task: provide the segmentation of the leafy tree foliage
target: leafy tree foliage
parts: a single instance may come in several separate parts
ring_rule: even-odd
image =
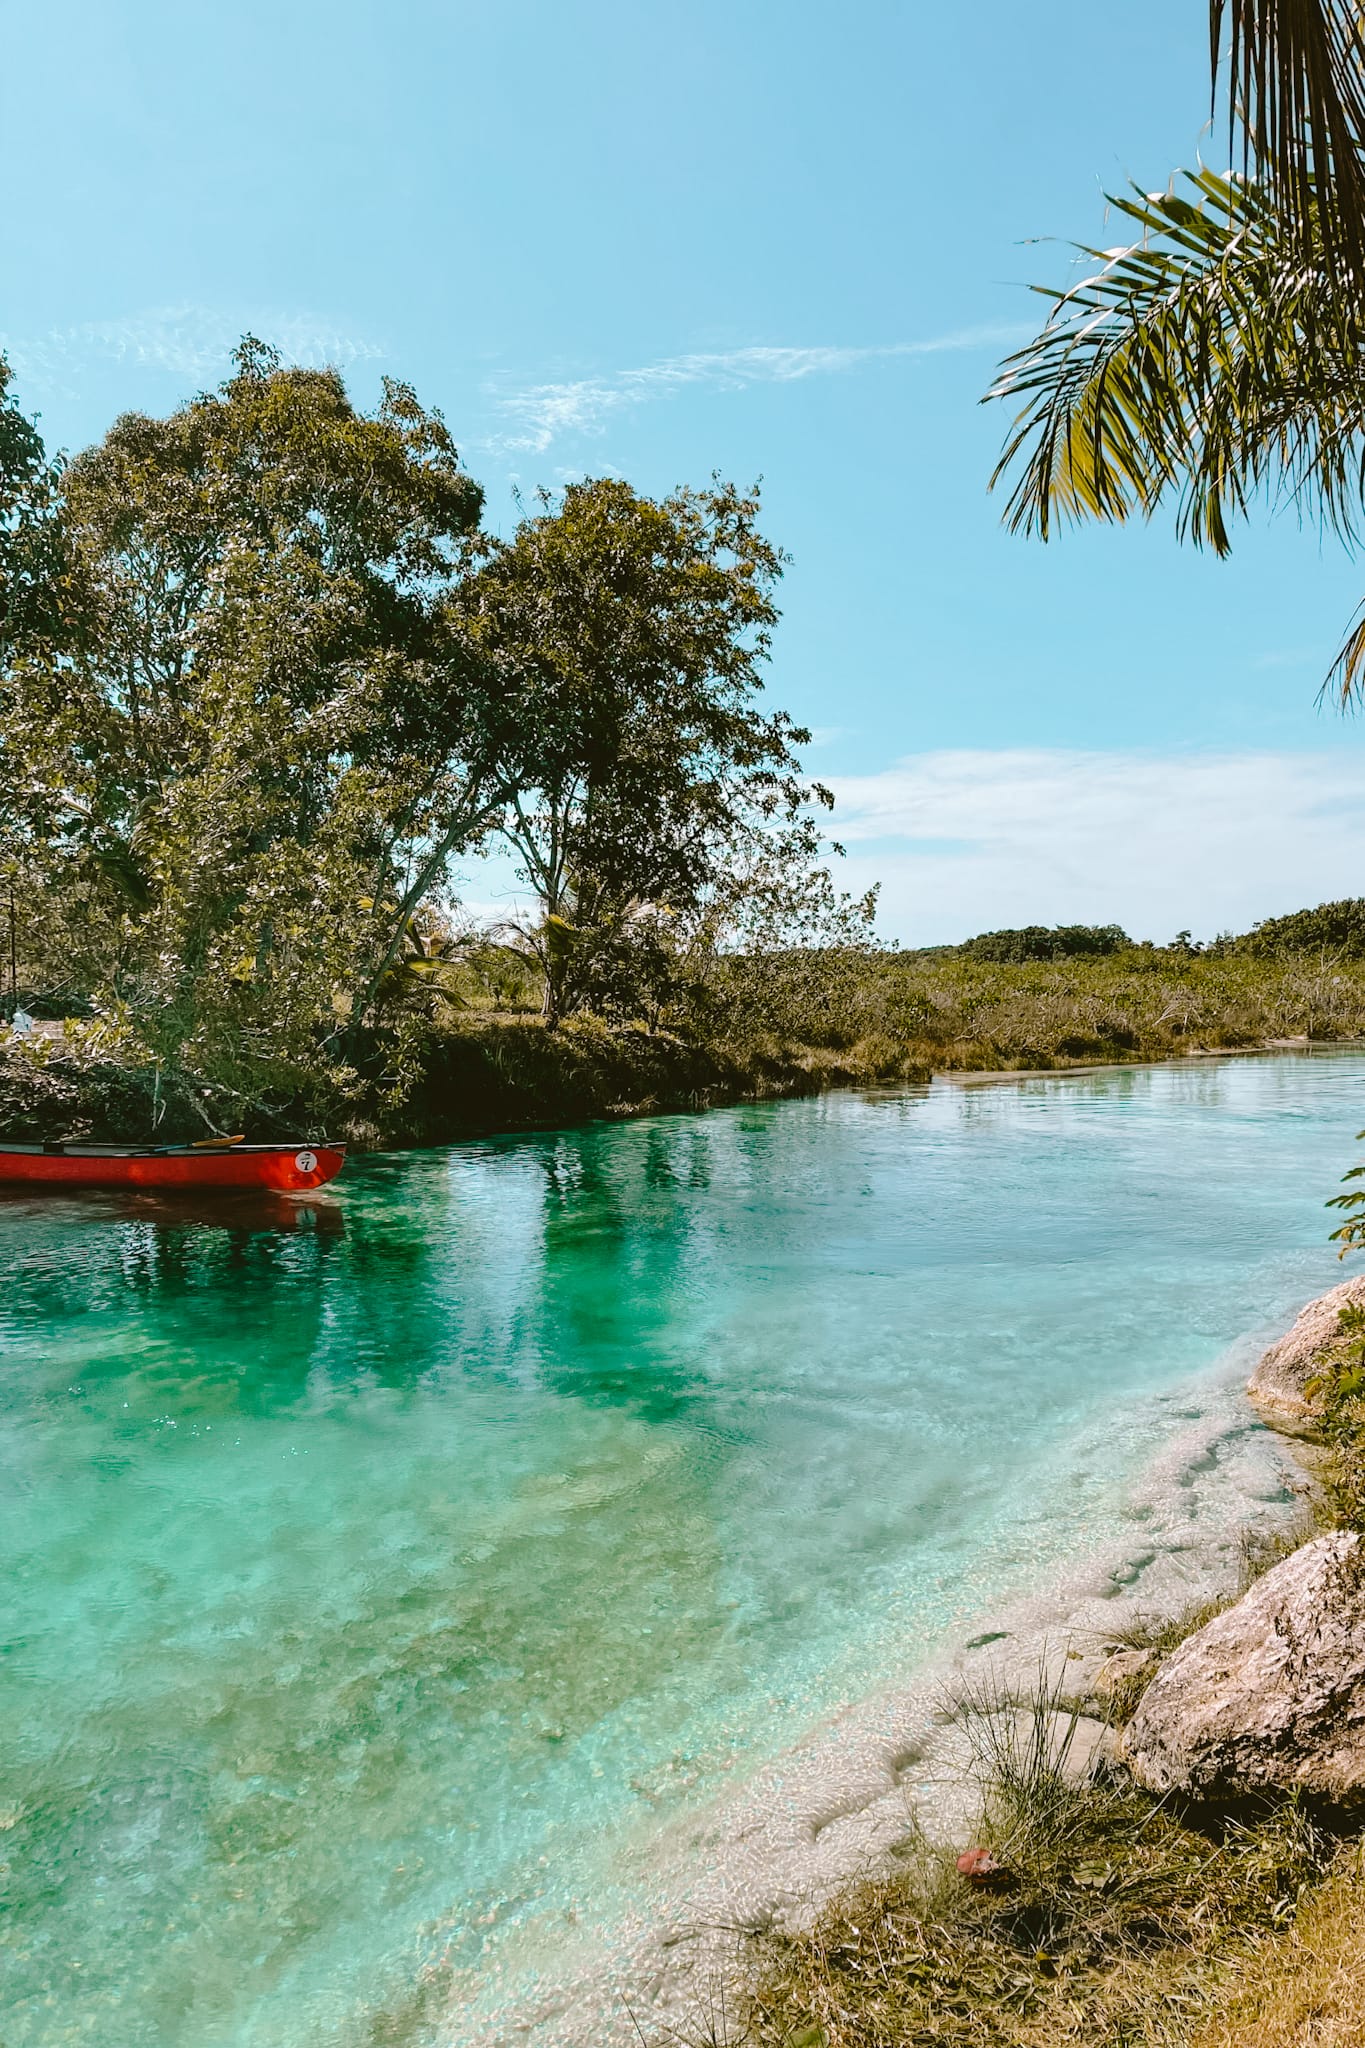
[[[28,765],[16,751],[9,732],[12,708],[10,682],[14,663],[36,644],[54,646],[68,643],[78,627],[60,494],[61,465],[48,457],[36,425],[21,410],[10,394],[11,370],[0,355],[0,915],[4,920],[5,986],[3,1015],[11,1010],[19,992],[8,985],[13,971],[16,905],[34,895],[38,876],[31,845],[21,823],[30,793]]]
[[[454,606],[472,642],[510,677],[535,731],[534,778],[516,791],[499,824],[539,905],[539,919],[518,934],[544,968],[546,1015],[552,1020],[586,1006],[658,1015],[742,901],[751,909],[770,897],[778,875],[809,880],[819,843],[807,808],[831,801],[825,789],[801,781],[796,749],[811,738],[784,713],[761,710],[762,671],[777,613],[773,596],[783,558],[757,531],[758,497],[721,484],[652,501],[614,478],[571,485],[556,504],[546,497],[508,542],[488,541],[481,565],[459,590]]]
[[[1346,899],[1261,922],[1236,942],[1237,950],[1264,957],[1280,957],[1319,952],[1351,960],[1365,958],[1365,899]]]
[[[60,504],[61,467],[47,456],[40,433],[10,395],[12,373],[5,358],[0,355],[0,659],[8,660],[39,636],[52,640],[74,629],[69,570],[64,548]]]
[[[575,1011],[697,1026],[699,981],[737,944],[789,945],[871,915],[840,900],[818,859],[821,788],[802,781],[795,749],[810,736],[759,702],[782,558],[757,530],[758,499],[721,484],[650,501],[614,479],[575,485],[503,540],[479,532],[482,493],[463,470],[444,421],[391,381],[373,414],[356,410],[335,372],[294,369],[248,338],[226,383],[159,420],[131,413],[71,464],[48,464],[34,429],[6,399],[0,410],[0,559],[8,605],[0,682],[0,855],[22,903],[22,950],[44,1008],[94,1012],[103,1060],[116,1036],[163,1100],[197,1100],[198,1082],[254,1112],[412,1084],[425,1020],[478,985],[522,991],[529,965],[539,967],[551,1024]],[[513,847],[541,911],[503,952],[458,920],[449,901],[451,862],[500,838]]]
[[[5,746],[24,783],[17,828],[41,858],[46,893],[102,909],[105,958],[88,964],[159,1046],[207,1072],[238,1074],[246,1090],[282,1085],[349,997],[363,999],[410,916],[409,881],[489,822],[505,789],[491,780],[502,700],[447,622],[442,595],[479,516],[481,493],[461,469],[446,427],[403,386],[389,383],[374,417],[358,414],[335,373],[283,368],[268,349],[246,342],[228,384],[160,421],[129,414],[64,476],[66,526],[88,630],[77,645],[47,644],[12,665],[6,685]]]

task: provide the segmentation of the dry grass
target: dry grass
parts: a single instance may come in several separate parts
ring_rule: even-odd
[[[998,1895],[973,1892],[957,1877],[950,1860],[921,1849],[901,1876],[861,1887],[824,1916],[810,1936],[784,1942],[775,1954],[750,2020],[750,2038],[785,2048],[803,2040],[812,2048],[920,2048],[1049,2048],[1055,2044],[1085,2044],[1085,2048],[1187,2048],[1193,2026],[1213,2010],[1229,1974],[1267,1933],[1283,1925],[1319,1869],[1325,1848],[1303,1815],[1290,1808],[1252,1825],[1202,1833],[1132,1794],[1078,1795],[1070,1821],[1041,1848],[1013,1831],[996,1843],[1013,1881]]]
[[[1109,1641],[1113,1649],[1153,1650],[1160,1656],[1167,1655],[1188,1637],[1227,1608],[1239,1594],[1231,1593],[1195,1601],[1173,1616],[1150,1615],[1138,1612],[1124,1620],[1110,1632]]]
[[[1253,1948],[1239,1966],[1218,2012],[1192,2037],[1190,2048],[1359,2048],[1365,2041],[1365,1873],[1358,1850],[1345,1857],[1328,1882],[1304,1905],[1288,1931]]]
[[[1263,960],[1246,955],[1187,957],[1175,951],[1134,949],[1109,956],[994,964],[956,955],[880,953],[848,949],[764,957],[728,956],[708,993],[704,1038],[739,1047],[758,1029],[792,1045],[851,1047],[860,1041],[886,1043],[909,1065],[935,1071],[1063,1068],[1074,1064],[1160,1060],[1198,1050],[1236,1049],[1286,1040],[1343,1041],[1365,1036],[1365,961],[1305,956]]]

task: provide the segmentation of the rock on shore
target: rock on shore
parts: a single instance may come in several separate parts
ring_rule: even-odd
[[[1322,1407],[1307,1393],[1307,1383],[1321,1367],[1325,1350],[1337,1337],[1338,1312],[1348,1304],[1365,1306],[1365,1275],[1357,1275],[1306,1305],[1287,1334],[1264,1353],[1248,1383],[1248,1393],[1271,1424],[1291,1431],[1310,1429],[1320,1417]]]
[[[1354,1532],[1337,1531],[1306,1544],[1264,1575],[1243,1599],[1193,1634],[1165,1660],[1147,1688],[1123,1742],[1123,1753],[1137,1780],[1152,1790],[1220,1800],[1263,1789],[1296,1789],[1340,1802],[1365,1798],[1365,1546]]]

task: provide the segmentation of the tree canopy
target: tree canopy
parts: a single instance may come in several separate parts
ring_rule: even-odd
[[[958,949],[965,957],[992,962],[1020,962],[1109,955],[1130,947],[1132,942],[1125,930],[1119,925],[1097,926],[1072,925],[1049,928],[1036,926],[983,933],[968,940]]]
[[[773,594],[783,560],[757,530],[758,497],[722,484],[651,501],[615,478],[570,485],[557,504],[546,497],[508,542],[487,541],[482,562],[455,595],[454,609],[476,647],[512,676],[536,734],[534,773],[512,797],[498,826],[539,906],[538,921],[521,934],[543,963],[548,1014],[556,1016],[606,994],[626,995],[646,958],[677,951],[670,941],[777,821],[790,829],[825,792],[801,781],[796,749],[811,738],[784,713],[761,710],[762,672],[777,615]]]
[[[1275,958],[1319,951],[1342,959],[1365,959],[1365,899],[1350,898],[1324,904],[1260,922],[1236,942],[1238,949],[1256,955]]]
[[[83,968],[185,1055],[218,1066],[296,1056],[323,1009],[352,990],[401,919],[394,883],[431,840],[465,840],[502,791],[485,786],[490,705],[479,668],[447,625],[440,593],[480,515],[481,491],[462,471],[448,431],[404,386],[389,383],[373,417],[356,412],[335,372],[286,369],[262,345],[245,342],[229,383],[161,420],[127,414],[62,477],[65,528],[86,628],[77,643],[32,646],[3,682],[5,751],[24,782],[15,825],[48,898],[79,902],[84,923],[103,896],[105,956]]]
[[[454,903],[452,863],[500,843],[512,849],[535,909],[499,942],[540,974],[550,1024],[584,1006],[609,1016],[677,1019],[696,963],[766,921],[770,933],[803,901],[809,929],[845,913],[819,860],[821,789],[802,780],[797,750],[810,735],[760,702],[783,557],[758,531],[758,496],[721,483],[650,500],[615,478],[583,482],[539,503],[506,539],[481,530],[482,499],[441,417],[392,380],[372,413],[357,409],[335,371],[294,368],[248,337],[226,382],[161,418],[129,413],[71,463],[53,462],[0,381],[0,575],[5,604],[0,683],[0,855],[23,909],[23,949],[39,1001],[111,1021],[154,1068],[200,1077],[264,1113],[321,1073],[335,1093],[365,1064],[405,1086],[404,1031],[455,994],[461,949],[490,958],[490,935],[471,930]]]
[[[36,423],[25,415],[9,391],[13,376],[6,360],[0,355],[0,661],[8,662],[36,638],[57,639],[73,630],[72,595],[60,508],[61,465],[49,459]]]

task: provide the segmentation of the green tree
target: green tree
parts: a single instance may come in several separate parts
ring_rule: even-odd
[[[102,887],[108,914],[106,997],[127,1007],[160,1050],[240,1087],[276,1090],[371,999],[422,895],[451,853],[491,826],[506,798],[507,689],[453,632],[446,599],[482,505],[443,423],[404,386],[390,382],[374,415],[358,413],[335,372],[288,369],[262,344],[244,342],[229,382],[161,420],[129,414],[65,473],[66,519],[89,629],[79,646],[51,645],[10,665],[2,716],[7,749],[24,764],[29,838],[44,849],[53,893]]]
[[[984,961],[1017,963],[1078,957],[1109,955],[1131,947],[1132,941],[1122,927],[1112,925],[1100,927],[1075,925],[1051,928],[1033,927],[1001,930],[977,935],[962,944],[958,950],[964,957]]]
[[[1339,900],[1260,922],[1250,932],[1233,941],[1236,951],[1264,958],[1279,959],[1309,953],[1346,961],[1365,958],[1365,898]]]
[[[61,498],[62,464],[48,456],[36,424],[21,410],[11,393],[12,371],[0,355],[0,893],[4,930],[6,1010],[16,1001],[19,960],[28,966],[35,933],[46,930],[38,904],[41,867],[27,821],[34,793],[29,764],[9,740],[6,679],[16,661],[35,646],[68,646],[80,628]]]
[[[586,1004],[619,1009],[657,1008],[670,974],[735,881],[783,838],[790,859],[813,855],[818,841],[806,807],[829,802],[827,791],[802,781],[796,750],[810,739],[784,712],[765,713],[759,705],[783,557],[757,530],[758,496],[722,483],[653,500],[610,478],[571,485],[556,504],[546,496],[508,542],[488,541],[483,562],[456,595],[455,609],[471,641],[509,677],[535,737],[525,764],[528,777],[506,807],[499,827],[539,905],[539,918],[521,934],[543,969],[546,1016],[552,1021]]]
[[[48,457],[36,423],[24,414],[11,394],[12,370],[0,354],[0,662],[7,662],[36,639],[54,640],[74,630],[69,565],[66,555],[60,503],[61,463]]]

